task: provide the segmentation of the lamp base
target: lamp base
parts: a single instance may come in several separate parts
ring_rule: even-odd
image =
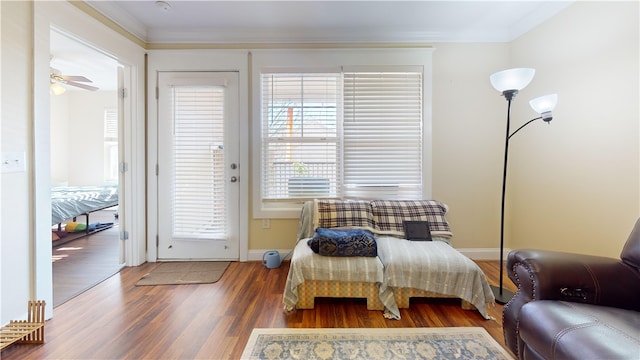
[[[514,293],[508,290],[496,286],[490,285],[491,288],[495,298],[495,300],[498,304],[502,304],[503,305],[510,301],[513,297]]]

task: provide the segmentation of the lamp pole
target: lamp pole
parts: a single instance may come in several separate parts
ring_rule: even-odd
[[[501,304],[505,304],[512,299],[515,293],[503,289],[504,234],[505,222],[505,199],[509,144],[510,138],[527,125],[536,120],[541,119],[545,122],[549,123],[552,119],[552,112],[557,102],[557,94],[553,94],[539,97],[530,101],[531,107],[542,116],[527,122],[510,134],[510,111],[512,99],[518,94],[518,91],[527,86],[533,78],[536,70],[529,68],[516,68],[502,71],[495,73],[490,76],[490,80],[492,85],[496,90],[500,91],[508,102],[507,113],[507,119],[505,139],[504,161],[502,185],[500,236],[499,281],[499,287],[491,285],[491,288],[497,303]]]
[[[517,94],[517,90],[510,90],[503,93],[508,102],[507,113],[507,118],[505,138],[505,146],[503,172],[502,183],[501,206],[500,239],[499,270],[499,287],[491,286],[496,302],[500,304],[505,304],[514,296],[513,292],[503,289],[503,276],[504,268],[503,264],[504,254],[504,231],[505,205],[506,183],[508,159],[508,155],[510,135],[510,114],[511,102],[513,98]]]

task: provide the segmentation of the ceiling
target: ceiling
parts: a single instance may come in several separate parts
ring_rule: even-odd
[[[508,42],[543,22],[573,2],[569,1],[397,1],[311,1],[307,0],[289,1],[197,1],[175,0],[156,1],[152,0],[103,1],[85,0],[85,2],[147,43],[185,43],[330,42],[418,42],[422,43],[441,42]]]
[[[85,2],[147,44],[190,44],[325,43],[409,43],[426,44],[442,42],[509,42],[540,24],[570,5],[573,1],[379,1],[300,0],[296,1],[208,1],[166,0],[162,2],[151,0],[85,0]],[[51,49],[53,66],[68,75],[82,75],[91,79],[101,90],[115,90],[117,62],[103,54],[60,33],[52,30]]]

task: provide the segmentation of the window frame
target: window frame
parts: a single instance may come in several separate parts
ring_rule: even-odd
[[[422,184],[423,198],[430,198],[432,190],[432,129],[432,48],[363,48],[361,49],[268,49],[252,51],[252,78],[251,82],[252,108],[252,185],[252,206],[253,218],[299,218],[302,201],[298,200],[286,201],[263,201],[261,186],[263,164],[262,163],[262,121],[261,74],[271,72],[308,73],[313,72],[341,72],[356,69],[375,69],[379,71],[400,67],[421,67],[423,74],[422,80],[423,94],[422,105],[423,123]]]

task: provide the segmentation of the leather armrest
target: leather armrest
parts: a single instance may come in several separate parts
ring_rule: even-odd
[[[560,300],[578,302],[636,310],[640,310],[640,274],[637,270],[618,259],[578,254],[536,250],[517,250],[510,253],[507,260],[507,272],[509,277],[518,287],[528,301],[535,300]]]
[[[640,271],[618,259],[577,254],[527,249],[510,252],[507,259],[507,274],[518,288],[516,294],[503,308],[503,329],[506,345],[521,359],[523,346],[519,336],[519,315],[521,307],[528,302],[538,300],[561,300],[578,302],[636,310],[640,310]]]

